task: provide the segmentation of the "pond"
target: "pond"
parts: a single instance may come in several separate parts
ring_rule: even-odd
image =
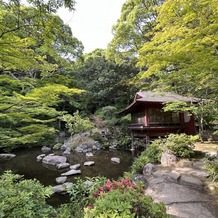
[[[77,164],[81,164],[80,171],[81,169],[81,175],[77,175],[68,177],[67,182],[75,182],[75,178],[79,176],[81,178],[99,176],[104,176],[110,179],[116,179],[123,175],[124,172],[128,171],[131,165],[134,158],[130,151],[112,150],[99,150],[94,152],[92,157],[88,157],[83,153],[76,153],[72,152],[71,155],[67,156],[68,162],[72,165]],[[24,175],[25,179],[32,179],[34,178],[38,180],[44,185],[48,186],[49,185],[53,186],[57,185],[55,179],[61,175],[61,173],[65,172],[69,170],[69,168],[62,170],[58,170],[54,167],[49,167],[49,165],[43,165],[41,161],[37,161],[36,157],[43,152],[39,149],[27,149],[13,152],[17,156],[10,160],[0,160],[0,175],[2,175],[6,170],[10,170],[14,173]],[[68,197],[61,195],[56,195],[50,199],[50,203],[54,206],[67,201]],[[120,164],[116,164],[111,162],[111,157],[117,157],[121,160]],[[84,166],[84,161],[93,161],[96,163],[92,166]],[[56,154],[60,154],[60,151],[56,151],[55,150]]]

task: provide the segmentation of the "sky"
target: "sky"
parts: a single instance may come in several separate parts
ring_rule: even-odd
[[[76,11],[69,12],[65,9],[60,9],[58,14],[66,24],[68,24],[71,28],[74,36],[83,43],[84,47],[84,53],[90,52],[97,48],[106,49],[107,45],[113,38],[112,33],[112,26],[115,25],[120,16],[121,12],[122,5],[127,1],[125,0],[78,0],[75,7]]]

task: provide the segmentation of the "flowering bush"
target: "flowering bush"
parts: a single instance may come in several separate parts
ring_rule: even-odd
[[[94,203],[85,208],[85,213],[84,218],[93,218],[102,217],[106,218],[113,217],[123,217],[127,218],[134,217],[151,217],[162,218],[167,217],[165,208],[164,204],[160,203],[154,203],[151,197],[144,195],[144,189],[141,183],[136,184],[132,183],[128,176],[120,181],[108,180],[105,185],[99,187],[96,191],[91,194],[91,198],[95,199]]]

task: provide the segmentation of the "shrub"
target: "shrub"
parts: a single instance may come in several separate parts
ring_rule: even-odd
[[[18,175],[14,175],[9,171],[4,173],[1,177],[0,182],[0,217],[9,217],[7,218],[14,217],[34,218],[43,217],[43,218],[50,217],[54,217],[55,209],[51,206],[46,203],[46,199],[51,195],[51,188],[42,186],[37,180],[28,180],[22,179],[22,176]]]
[[[65,209],[66,213],[69,213],[68,209],[69,210],[71,211],[71,216],[81,218],[79,217],[83,217],[84,213],[84,207],[87,207],[88,205],[93,203],[94,199],[89,197],[94,191],[95,190],[97,190],[101,185],[105,183],[106,179],[105,177],[95,177],[91,178],[87,177],[85,179],[77,178],[77,180],[72,188],[68,190],[69,196],[70,194],[70,198],[71,202],[69,207],[65,206]],[[93,185],[88,185],[87,186],[86,181],[90,182]],[[60,211],[61,213],[61,208]]]
[[[72,116],[69,114],[67,114],[63,115],[61,119],[66,122],[66,127],[71,135],[73,134],[80,133],[84,132],[93,128],[92,124],[91,123],[88,119],[83,118],[80,116],[78,111],[76,111]]]
[[[211,176],[213,182],[218,182],[218,162],[215,160],[207,160],[206,163],[206,168]]]
[[[184,134],[169,134],[166,138],[160,139],[153,143],[155,143],[164,149],[165,152],[168,152],[173,154],[177,156],[178,157],[189,158],[193,156],[194,154],[194,149],[193,151],[194,146],[194,142],[196,142],[199,138],[199,136],[189,136],[183,133]]]
[[[163,203],[154,203],[151,197],[144,195],[143,187],[139,184],[136,185],[131,182],[129,178],[124,178],[120,181],[112,181],[108,180],[104,186],[99,187],[99,189],[93,193],[93,198],[96,199],[93,205],[89,205],[89,206],[85,208],[85,213],[84,217],[87,218],[110,217],[116,217],[118,218],[123,217],[127,218],[142,217],[151,217],[162,218],[167,217],[165,207]]]
[[[131,172],[134,173],[142,173],[144,166],[148,163],[158,163],[160,160],[161,155],[163,150],[162,149],[159,145],[158,143],[153,143],[140,154],[140,156],[135,159],[131,167]]]

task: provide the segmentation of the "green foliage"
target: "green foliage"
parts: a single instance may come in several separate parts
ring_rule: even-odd
[[[193,156],[194,154],[194,149],[193,151],[194,145],[194,144],[198,139],[199,141],[199,137],[198,135],[194,136],[190,136],[185,134],[169,134],[167,137],[155,140],[152,144],[154,144],[158,146],[163,149],[164,152],[168,152],[173,154],[177,156],[178,157],[189,158]]]
[[[211,177],[213,182],[218,182],[218,162],[215,160],[207,160],[206,163],[206,168],[208,171]]]
[[[50,206],[46,204],[46,200],[52,193],[50,188],[46,188],[41,185],[37,180],[26,180],[22,179],[22,176],[18,175],[14,175],[10,172],[6,172],[1,176],[0,183],[0,217],[10,217],[12,218],[17,217],[34,218],[41,217],[45,218],[53,217],[55,210]]]
[[[102,108],[97,110],[95,114],[95,115],[99,117],[103,120],[104,120],[105,124],[108,128],[114,128],[115,126],[118,122],[117,114],[118,112],[117,108],[114,106],[106,106]]]
[[[63,115],[61,119],[66,122],[66,126],[71,135],[74,134],[81,133],[89,130],[93,128],[93,126],[90,121],[91,120],[83,118],[79,115],[79,111],[76,111],[72,116],[69,114],[67,114]]]
[[[144,166],[148,163],[156,163],[160,162],[161,154],[162,156],[163,148],[158,144],[160,143],[155,143],[156,140],[152,142],[152,144],[147,147],[140,155],[140,156],[135,159],[131,167],[131,172],[134,173],[142,173]]]
[[[216,43],[217,13],[217,0],[212,0],[208,1],[204,0],[197,0],[199,1],[190,0],[176,1],[170,0],[164,2],[163,6],[160,8],[157,20],[159,22],[156,28],[156,31],[151,41],[145,44],[141,50],[141,54],[146,56],[141,57],[140,62],[148,67],[148,73],[157,73],[167,68],[171,67],[171,72],[178,71],[186,73],[188,72],[193,73],[198,73],[199,78],[203,79],[202,76],[206,74],[208,77],[211,72],[211,77],[217,71],[216,64],[217,63],[216,56]]]
[[[70,196],[71,202],[70,204],[71,216],[81,218],[79,217],[83,217],[84,213],[84,207],[87,207],[88,205],[93,203],[94,199],[89,197],[91,196],[90,195],[102,185],[106,182],[106,178],[104,177],[96,177],[90,178],[88,177],[84,179],[78,178],[77,179],[72,188],[68,190],[68,192]],[[87,185],[87,180],[90,184],[91,185]]]
[[[47,143],[53,143],[56,133],[57,133],[56,124],[59,118],[64,112],[57,110],[67,97],[73,102],[73,95],[81,93],[83,91],[73,88],[69,88],[63,85],[43,84],[43,86],[34,89],[32,85],[33,80],[27,80],[25,79],[20,81],[5,75],[0,75],[0,82],[1,87],[0,96],[0,137],[0,148],[8,151],[14,148],[19,147],[39,145],[43,145]],[[37,83],[37,80],[33,81]]]
[[[216,79],[218,71],[217,64],[217,44],[218,10],[216,6],[218,2],[217,0],[180,0],[182,1],[167,0],[158,10],[158,15],[157,19],[158,23],[154,30],[147,34],[147,36],[152,36],[151,40],[145,43],[140,50],[139,65],[143,68],[148,68],[142,73],[142,77],[147,78],[156,78],[158,82],[156,86],[182,94],[188,94],[205,99],[215,99],[216,102],[218,89]]]
[[[121,108],[125,107],[130,101],[132,93],[134,93],[136,89],[134,85],[130,83],[132,78],[139,72],[133,65],[128,64],[118,65],[114,63],[116,62],[107,61],[103,55],[96,55],[96,53],[92,54],[92,52],[86,59],[75,71],[75,77],[78,83],[78,87],[87,91],[80,97],[80,101],[82,101],[81,108],[84,112],[94,114],[96,110],[106,106],[115,106]]]
[[[119,181],[112,181],[108,180],[105,185],[100,187],[97,191],[93,193],[95,200],[94,204],[89,206],[85,208],[85,213],[84,218],[105,217],[127,217],[131,218],[136,217],[159,217],[164,218],[162,217],[167,217],[166,212],[165,206],[161,203],[154,203],[151,197],[145,196],[143,190],[143,188],[140,183],[136,185],[131,182],[129,178],[124,178]]]
[[[114,60],[118,63],[129,62],[130,60],[134,62],[138,54],[139,49],[141,48],[146,41],[150,41],[151,37],[147,36],[145,38],[145,34],[153,30],[156,24],[156,19],[157,13],[156,6],[163,4],[163,0],[145,0],[147,1],[139,0],[129,0],[124,3],[122,8],[121,15],[117,22],[113,27],[113,34],[114,36],[111,42],[110,42],[106,51],[107,58]]]
[[[193,156],[195,154],[193,149],[194,147],[194,142],[195,142],[200,139],[198,135],[194,136],[189,136],[185,134],[170,134],[164,138],[160,138],[153,141],[152,142],[140,155],[140,156],[135,159],[131,167],[131,172],[134,173],[142,173],[144,166],[148,163],[156,163],[160,162],[160,159],[163,152],[166,152],[171,153],[177,156],[178,157],[189,158]]]
[[[31,7],[21,6],[19,2],[11,0],[9,4],[2,2],[0,4],[0,27],[1,31],[0,38],[0,58],[1,56],[0,68],[7,71],[14,77],[19,78],[20,75],[27,75],[33,78],[39,77],[43,78],[48,75],[50,75],[61,70],[68,65],[73,63],[73,61],[81,55],[83,47],[81,43],[77,39],[73,37],[69,26],[65,25],[61,19],[56,15],[53,14],[54,8],[58,8],[63,5],[63,1],[50,1],[46,3],[41,1],[30,1],[34,3]]]

